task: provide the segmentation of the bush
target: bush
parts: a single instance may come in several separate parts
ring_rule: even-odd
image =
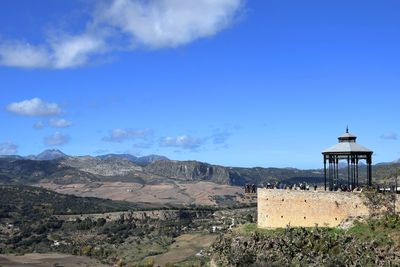
[[[143,266],[146,267],[153,267],[155,263],[154,258],[150,258],[152,257],[145,259],[143,262]]]
[[[92,252],[92,246],[88,245],[84,246],[83,246],[81,250],[82,255],[89,256],[91,256]]]

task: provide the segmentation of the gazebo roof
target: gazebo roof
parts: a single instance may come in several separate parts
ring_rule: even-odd
[[[365,147],[356,143],[356,141],[357,137],[348,132],[348,126],[345,133],[338,137],[339,143],[334,145],[331,147],[322,151],[323,154],[327,154],[331,153],[338,154],[342,153],[346,154],[351,153],[372,153],[374,152]]]
[[[356,136],[351,134],[347,132],[338,137],[341,138],[356,138]]]
[[[346,153],[355,152],[372,153],[372,151],[365,147],[356,143],[352,142],[344,142],[336,144],[335,145],[327,149],[323,150],[322,154],[323,153]]]

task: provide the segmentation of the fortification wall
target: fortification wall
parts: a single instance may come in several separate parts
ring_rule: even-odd
[[[344,220],[350,217],[365,216],[369,216],[369,209],[364,203],[359,193],[337,192],[315,191],[286,190],[270,189],[264,189],[258,188],[258,226],[262,228],[282,228],[288,225],[295,227],[313,227],[317,225],[321,227],[336,227]]]

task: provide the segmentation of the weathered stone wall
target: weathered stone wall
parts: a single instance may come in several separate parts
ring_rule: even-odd
[[[369,209],[364,203],[360,193],[338,192],[314,191],[286,190],[270,189],[258,189],[258,226],[262,228],[281,228],[289,225],[293,227],[313,227],[317,225],[321,227],[336,227],[344,220],[351,217],[364,216],[369,216]]]

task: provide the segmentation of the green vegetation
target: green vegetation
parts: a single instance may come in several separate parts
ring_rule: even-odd
[[[212,251],[215,259],[220,266],[348,266],[400,266],[400,232],[400,217],[395,215],[386,215],[380,217],[372,218],[364,222],[357,222],[349,230],[320,228],[290,228],[273,230],[263,229],[257,229],[256,224],[247,224],[240,227],[233,233],[222,236],[213,244]]]
[[[400,162],[395,162],[397,163],[378,165],[374,167],[374,171],[373,176],[375,180],[375,176],[376,177],[380,184],[385,183],[389,183],[393,185],[394,185],[395,177],[396,177],[400,176]]]
[[[41,188],[21,185],[0,185],[0,219],[2,216],[2,211],[11,210],[15,212],[18,212],[24,216],[30,217],[37,213],[54,215],[55,214],[71,214],[94,213],[99,213],[119,211],[125,211],[137,208],[137,206],[132,203],[120,201],[113,201],[104,199],[89,197],[79,197],[71,195],[65,195],[56,193],[52,191]]]
[[[346,232],[356,237],[364,241],[369,241],[373,240],[381,245],[392,245],[400,247],[400,217],[395,215],[390,215],[388,214],[384,216],[379,218],[371,218],[365,222],[355,222],[355,225]]]
[[[245,224],[240,226],[234,229],[234,232],[245,236],[249,236],[255,233],[265,236],[273,236],[275,235],[284,233],[285,229],[268,229],[258,228],[257,224],[255,223],[247,223]]]

